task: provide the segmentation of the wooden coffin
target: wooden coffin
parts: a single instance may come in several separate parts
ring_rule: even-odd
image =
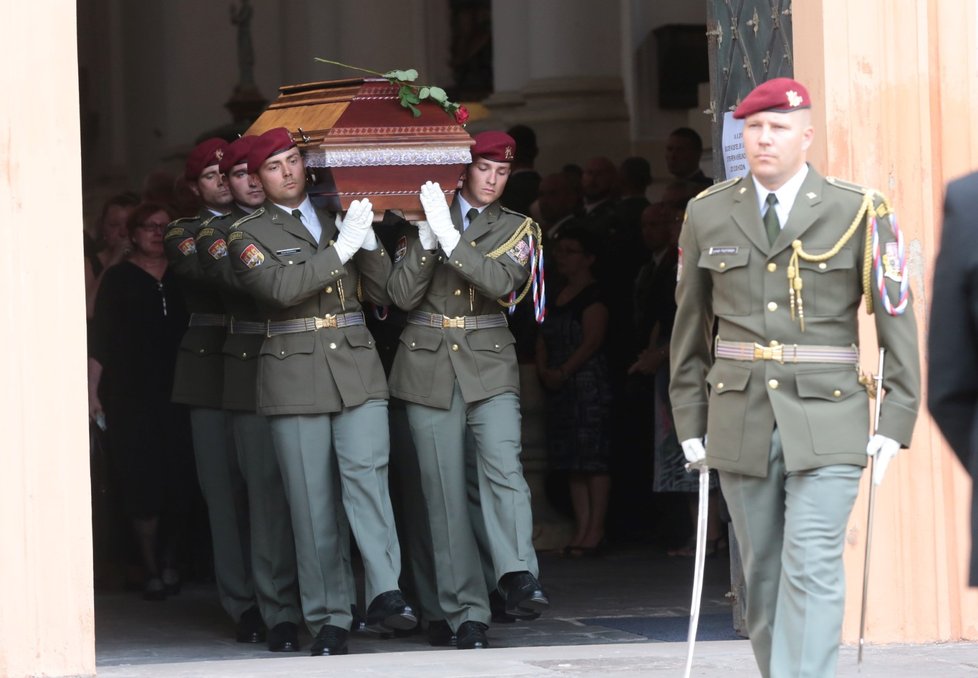
[[[399,210],[409,219],[424,218],[417,192],[426,180],[438,181],[450,204],[465,167],[471,160],[470,147],[474,142],[466,130],[437,104],[426,100],[416,106],[422,113],[417,117],[400,105],[397,95],[398,88],[383,79],[356,78],[282,86],[278,98],[260,115],[246,133],[256,135],[276,127],[285,127],[291,132],[314,178],[308,190],[317,202],[334,211],[346,210],[353,200],[369,197],[378,217],[386,210]]]

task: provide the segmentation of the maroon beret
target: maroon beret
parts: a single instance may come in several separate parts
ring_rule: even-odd
[[[228,142],[219,138],[209,138],[196,146],[188,156],[185,167],[185,176],[187,180],[192,181],[196,180],[206,168],[220,163],[228,147]]]
[[[249,152],[253,144],[257,137],[252,135],[241,137],[231,142],[225,151],[219,166],[221,172],[227,174],[234,167],[240,164],[247,162]]]
[[[734,112],[733,118],[742,119],[759,112],[768,111],[784,113],[810,107],[811,103],[808,91],[800,82],[790,78],[778,78],[764,82],[753,89],[742,101]]]
[[[289,131],[284,126],[268,130],[259,136],[253,143],[247,155],[248,169],[249,173],[255,173],[267,158],[290,149],[296,145]]]
[[[479,157],[498,162],[511,162],[515,159],[516,141],[509,135],[500,131],[485,131],[474,136],[475,143],[470,150],[473,158]]]

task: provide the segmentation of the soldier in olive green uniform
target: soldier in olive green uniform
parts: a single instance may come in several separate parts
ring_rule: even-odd
[[[215,576],[222,607],[238,622],[237,637],[238,642],[262,642],[264,629],[255,601],[248,542],[247,496],[230,433],[229,423],[223,408],[223,346],[226,334],[224,308],[216,285],[205,276],[196,253],[196,236],[203,224],[228,211],[232,197],[218,165],[228,145],[224,140],[212,138],[198,144],[187,158],[185,175],[190,187],[201,199],[204,205],[197,217],[177,220],[168,226],[164,242],[169,265],[178,276],[191,317],[178,354],[172,400],[190,406],[192,433],[199,482],[207,506],[213,546]]]
[[[351,527],[364,560],[368,624],[389,629],[408,629],[417,621],[398,589],[400,553],[388,491],[389,438],[387,412],[388,387],[373,337],[364,325],[361,297],[380,305],[389,302],[386,286],[392,263],[373,233],[371,204],[367,200],[354,202],[343,223],[332,214],[314,208],[305,192],[304,164],[288,130],[278,127],[260,136],[248,154],[248,167],[260,177],[267,199],[264,206],[235,223],[228,238],[231,263],[243,287],[255,298],[266,322],[266,337],[262,345],[258,369],[258,412],[268,417],[292,515],[303,610],[307,625],[316,635],[312,655],[345,654],[355,588],[350,574],[348,532]]]
[[[262,205],[265,196],[257,177],[247,173],[247,153],[256,137],[248,136],[236,140],[228,146],[220,163],[234,200],[227,215],[215,217],[198,230],[196,241],[197,255],[203,272],[217,283],[228,319],[224,353],[224,376],[223,405],[229,417],[241,473],[247,488],[252,572],[258,607],[269,629],[268,644],[270,651],[298,651],[297,624],[301,619],[293,538],[287,503],[266,417],[256,414],[257,360],[266,331],[253,299],[242,290],[227,255],[228,230],[233,223]]]
[[[432,536],[439,601],[461,649],[488,647],[485,632],[490,620],[488,593],[468,506],[466,476],[466,453],[475,455],[481,510],[496,579],[506,598],[507,611],[518,616],[532,616],[550,604],[536,577],[539,571],[533,546],[530,495],[521,467],[519,380],[513,338],[498,300],[524,287],[540,231],[529,219],[502,208],[497,199],[504,189],[515,146],[511,137],[497,131],[478,134],[464,184],[450,210],[439,185],[428,183],[420,191],[427,219],[396,254],[397,260],[388,288],[395,304],[410,311],[390,376],[391,394],[407,402],[407,413],[419,461]],[[471,435],[471,445],[466,446],[466,432]]]
[[[807,90],[795,80],[781,78],[762,84],[743,100],[734,117],[746,118],[743,137],[752,174],[712,187],[690,202],[681,236],[676,320],[671,342],[671,399],[678,435],[688,460],[718,469],[744,563],[748,631],[760,671],[764,677],[834,676],[844,608],[843,536],[868,455],[876,456],[873,482],[878,484],[889,460],[910,441],[919,402],[919,370],[916,331],[899,233],[887,201],[874,191],[821,176],[805,162],[813,134]],[[868,394],[858,375],[858,306],[862,298],[873,307],[877,336],[887,355],[882,385],[886,392],[877,432],[869,439]],[[880,269],[865,270],[867,249],[872,254],[876,231]],[[864,276],[872,273],[875,287],[863,286]]]

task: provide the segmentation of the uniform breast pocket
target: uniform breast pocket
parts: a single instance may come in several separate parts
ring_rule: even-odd
[[[395,356],[390,383],[400,391],[422,397],[430,396],[437,369],[449,369],[438,365],[438,351],[443,342],[444,334],[441,330],[431,329],[408,325],[401,334],[399,339],[400,345]]]
[[[698,267],[709,271],[713,282],[713,309],[716,314],[722,316],[739,316],[748,315],[751,309],[750,271],[748,266],[750,251],[747,247],[717,247],[712,250],[734,250],[730,252],[718,253],[709,249],[702,252],[699,259]]]
[[[303,332],[292,334],[284,334],[266,338],[261,347],[258,382],[259,406],[265,407],[303,405],[311,405],[315,400],[315,375],[313,357],[316,346],[316,332]]]
[[[868,422],[868,396],[866,390],[858,381],[857,371],[853,368],[837,368],[798,372],[796,376],[797,391],[807,418],[816,454],[835,454],[857,450],[859,445],[865,445]]]
[[[838,254],[823,262],[799,261],[799,270],[803,284],[802,297],[805,316],[833,317],[842,315],[858,305],[861,291],[855,257],[851,248],[843,248]],[[826,250],[804,248],[812,255],[817,255]]]
[[[366,390],[371,393],[379,388],[386,387],[387,380],[378,354],[373,336],[365,326],[355,326],[346,329],[345,336],[353,355],[360,376]]]

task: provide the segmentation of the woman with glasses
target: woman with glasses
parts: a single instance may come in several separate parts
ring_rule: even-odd
[[[538,375],[547,393],[547,443],[551,470],[567,474],[576,526],[573,538],[564,549],[564,555],[575,557],[598,555],[604,544],[605,524],[610,488],[609,464],[611,451],[609,420],[611,404],[611,391],[607,361],[603,346],[608,325],[608,310],[593,272],[601,244],[598,234],[579,227],[563,229],[554,247],[557,269],[563,284],[556,293],[549,296],[546,320],[540,327],[537,344],[536,359]]]
[[[186,408],[170,403],[176,351],[187,320],[184,302],[168,269],[163,246],[163,231],[174,215],[162,204],[144,203],[134,208],[126,224],[132,251],[128,258],[106,270],[95,301],[94,328],[89,361],[89,416],[105,428],[113,479],[122,502],[121,509],[132,529],[145,575],[144,598],[159,601],[180,588],[175,559],[180,536],[193,495],[194,473]]]

